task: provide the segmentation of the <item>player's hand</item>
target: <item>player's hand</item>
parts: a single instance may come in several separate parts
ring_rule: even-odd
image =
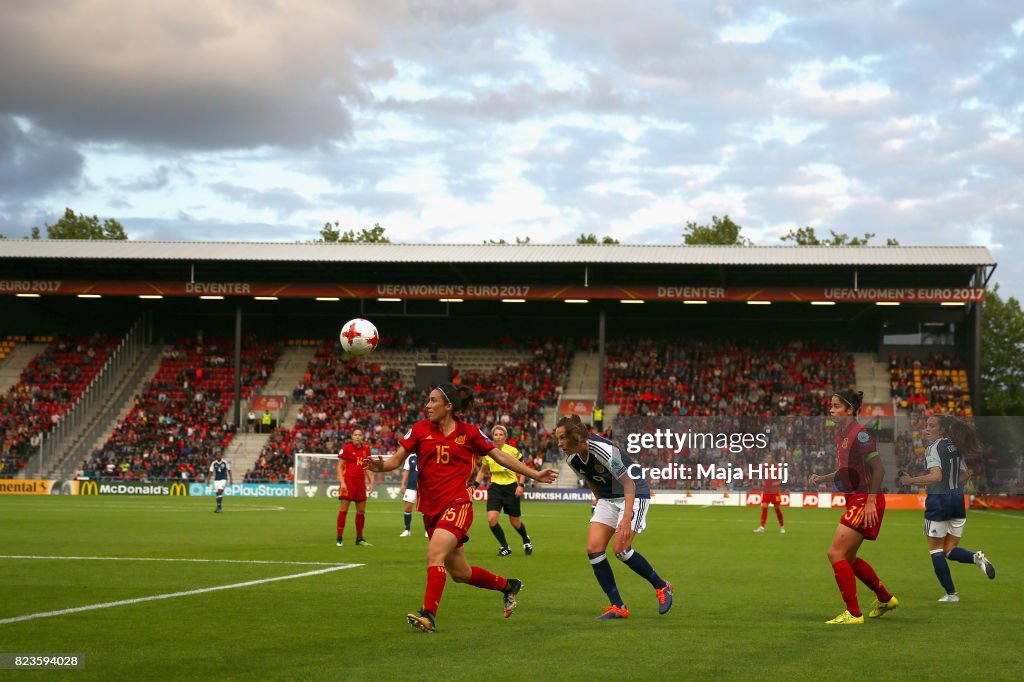
[[[521,497],[524,493],[524,485],[521,483],[517,483],[517,486],[515,490],[515,496],[517,497]]]
[[[878,516],[875,502],[869,500],[865,503],[864,526],[868,528],[874,527],[878,521]]]
[[[624,551],[631,546],[633,536],[633,532],[631,526],[631,514],[623,514],[623,518],[619,523],[616,529],[614,544],[614,550],[616,554]]]
[[[809,478],[810,485],[815,486],[819,485],[821,481],[821,477],[817,474],[812,474]]]
[[[555,481],[558,477],[558,472],[554,469],[545,469],[539,473],[539,475],[534,479],[543,483],[551,483]]]

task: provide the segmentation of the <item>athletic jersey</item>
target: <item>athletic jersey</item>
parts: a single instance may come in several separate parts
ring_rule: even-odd
[[[762,495],[776,495],[781,493],[779,482],[780,478],[772,477],[769,473],[762,481]]]
[[[936,467],[941,467],[942,478],[939,482],[928,485],[927,491],[929,494],[954,493],[963,494],[963,485],[961,481],[961,474],[967,471],[966,463],[953,442],[947,438],[940,438],[927,447],[925,454],[925,466],[929,469]]]
[[[406,489],[408,490],[417,489],[418,469],[417,465],[418,459],[418,455],[414,453],[407,457],[403,465],[403,470],[409,472],[406,485]]]
[[[596,487],[599,499],[616,499],[624,497],[623,487],[618,478],[628,475],[630,465],[635,464],[633,460],[610,441],[600,436],[592,435],[587,437],[588,454],[587,459],[576,453],[569,455],[562,450],[562,454],[571,468],[579,475],[592,483]],[[650,498],[650,489],[647,481],[641,478],[634,478],[635,498]]]
[[[371,456],[371,451],[369,446],[365,444],[357,449],[351,442],[344,446],[338,456],[345,462],[344,478],[346,487],[350,490],[365,490],[366,479],[363,461]]]
[[[847,427],[837,430],[835,445],[838,462],[838,477],[836,481],[837,487],[844,493],[856,493],[865,494],[869,492],[869,483],[866,472],[866,462],[878,456],[876,442],[872,434],[854,419]]]
[[[483,465],[487,466],[490,472],[491,483],[497,485],[517,484],[519,475],[495,461],[489,456],[485,455],[482,461]],[[516,448],[506,443],[501,446],[502,451],[518,460],[522,460],[522,455]]]
[[[456,504],[471,501],[466,489],[477,457],[485,455],[495,448],[495,444],[476,427],[455,418],[455,428],[447,436],[430,420],[419,420],[398,442],[408,452],[418,454],[418,509],[427,516],[440,513]]]
[[[214,459],[211,463],[209,471],[214,474],[214,480],[227,480],[230,469],[229,461],[221,459],[221,460]]]

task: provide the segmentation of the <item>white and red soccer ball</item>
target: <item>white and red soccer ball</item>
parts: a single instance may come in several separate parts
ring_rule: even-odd
[[[379,341],[378,331],[372,323],[365,319],[355,318],[345,323],[342,327],[339,337],[342,350],[356,356],[367,355],[375,350]]]

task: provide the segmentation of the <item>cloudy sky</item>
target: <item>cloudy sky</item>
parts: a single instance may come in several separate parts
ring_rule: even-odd
[[[485,239],[528,237],[534,242],[571,242],[581,233],[613,236],[626,243],[680,243],[685,223],[729,214],[757,244],[772,244],[795,227],[897,238],[903,244],[987,244],[1000,263],[996,276],[1005,292],[1024,297],[1024,2],[1002,0],[916,0],[880,2],[696,0],[209,0],[198,4],[167,0],[4,0],[0,6],[0,233],[16,238],[55,220],[65,208],[120,220],[132,239],[295,241],[315,239],[327,220],[358,230],[380,222],[392,240],[478,243]]]

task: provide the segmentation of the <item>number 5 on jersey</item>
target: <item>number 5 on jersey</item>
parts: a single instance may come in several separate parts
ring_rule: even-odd
[[[446,464],[450,462],[450,454],[448,445],[438,445],[436,449],[436,464]]]

